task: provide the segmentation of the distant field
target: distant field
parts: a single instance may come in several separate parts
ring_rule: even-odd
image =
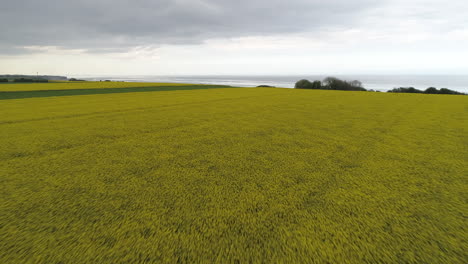
[[[162,86],[186,86],[188,85],[193,86],[193,84],[167,83],[158,83],[136,82],[61,82],[39,83],[15,83],[12,82],[8,83],[4,83],[4,85],[0,85],[0,92],[5,91],[30,91],[53,90],[59,90],[82,89],[92,89],[115,88],[147,87]]]
[[[263,88],[224,88],[220,89],[162,91],[0,100],[0,168],[2,187],[0,193],[0,263],[259,263],[466,263],[468,198],[468,96],[397,94]],[[37,84],[18,86],[23,91],[46,89],[52,85],[87,89],[98,86],[91,83]],[[120,83],[97,83],[104,85],[125,85]]]
[[[226,88],[230,86],[201,85],[172,85],[164,86],[157,84],[153,86],[139,87],[123,87],[105,88],[75,89],[53,90],[44,90],[22,91],[0,91],[0,100],[23,99],[28,98],[49,97],[66,96],[87,95],[104,94],[127,93],[144,92],[167,91],[187,90],[208,89]]]

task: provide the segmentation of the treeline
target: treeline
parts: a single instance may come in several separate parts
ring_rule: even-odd
[[[45,79],[35,79],[21,78],[17,78],[19,79],[14,79],[13,82],[30,83],[46,83],[49,81]]]
[[[440,90],[434,87],[430,87],[423,91],[415,88],[413,87],[401,87],[399,88],[395,88],[391,90],[387,91],[390,93],[410,93],[429,94],[445,94],[462,95],[466,95],[463,93],[459,92],[445,88],[441,88]]]
[[[20,78],[29,79],[43,79],[47,80],[66,81],[68,77],[62,76],[42,75],[26,75],[12,74],[14,75],[6,74],[0,74],[0,78],[3,79],[7,79],[11,81],[13,81],[16,79],[22,79]]]
[[[333,90],[356,91],[368,91],[362,87],[362,83],[357,80],[351,81],[347,81],[341,80],[335,77],[328,77],[321,81],[318,80],[311,82],[305,79],[296,82],[295,87],[297,89],[312,89]]]
[[[48,80],[46,79],[38,79],[20,78],[16,78],[18,79],[13,79],[11,80],[12,82],[21,83],[48,83]],[[2,83],[9,82],[10,80],[5,78],[0,78],[0,83]]]
[[[360,91],[379,92],[372,90],[367,90],[363,87],[361,82],[357,80],[351,81],[346,81],[333,77],[328,77],[321,81],[318,80],[311,82],[309,80],[303,79],[295,83],[295,89],[313,89],[332,90],[355,91]],[[409,93],[432,94],[445,94],[462,95],[466,94],[459,92],[445,88],[438,89],[434,87],[430,87],[425,90],[419,90],[413,87],[401,87],[386,91],[389,93]]]

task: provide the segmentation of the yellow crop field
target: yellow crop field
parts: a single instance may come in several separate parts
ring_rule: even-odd
[[[59,90],[82,89],[92,89],[115,88],[121,88],[144,87],[167,86],[185,86],[188,84],[176,83],[159,83],[137,82],[51,82],[49,83],[12,83],[0,84],[0,92],[5,91],[31,91],[54,90]]]
[[[0,263],[467,263],[468,170],[468,96],[404,94],[263,88],[224,88],[220,89],[163,91],[0,100],[0,174],[2,185],[0,196]],[[56,84],[32,84],[23,89],[42,89]],[[67,84],[89,90],[90,83]]]

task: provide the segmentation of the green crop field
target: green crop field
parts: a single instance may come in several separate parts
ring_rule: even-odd
[[[116,88],[148,87],[163,86],[179,86],[194,85],[192,84],[168,83],[158,83],[136,82],[62,82],[40,83],[18,83],[10,82],[8,83],[3,83],[3,85],[0,85],[0,92],[5,91],[30,91],[53,90],[59,90],[82,89],[93,89]]]
[[[144,87],[136,84],[57,83],[53,84],[10,84],[1,86],[2,91],[31,92],[25,96],[0,96],[0,224],[0,263],[465,263],[468,258],[468,100],[467,96],[376,93],[259,88],[191,89],[190,85],[172,86],[163,83],[164,90],[98,94],[54,94],[35,96],[34,90],[92,89]]]
[[[3,85],[0,85],[0,100],[11,99],[19,99],[41,97],[68,96],[83,95],[121,93],[137,92],[160,91],[187,90],[203,89],[225,88],[230,86],[216,85],[204,85],[190,84],[168,83],[136,83],[114,82],[63,82],[59,83],[42,83],[38,84],[30,83],[7,83]]]

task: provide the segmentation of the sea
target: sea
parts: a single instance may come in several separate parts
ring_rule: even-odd
[[[82,75],[80,76],[71,76],[91,81],[107,80],[133,82],[159,82],[180,83],[203,84],[229,85],[235,87],[255,87],[261,85],[267,85],[284,88],[293,88],[296,82],[301,79],[316,80],[322,80],[329,76],[321,75],[290,75],[286,76],[272,75],[256,76],[242,75],[202,75],[158,76],[154,75],[138,76],[119,76],[115,75],[101,76]],[[365,88],[383,92],[398,87],[413,87],[417,89],[425,90],[429,87],[446,88],[461,92],[468,93],[468,74],[466,75],[332,75],[335,77],[345,80],[360,80]]]

